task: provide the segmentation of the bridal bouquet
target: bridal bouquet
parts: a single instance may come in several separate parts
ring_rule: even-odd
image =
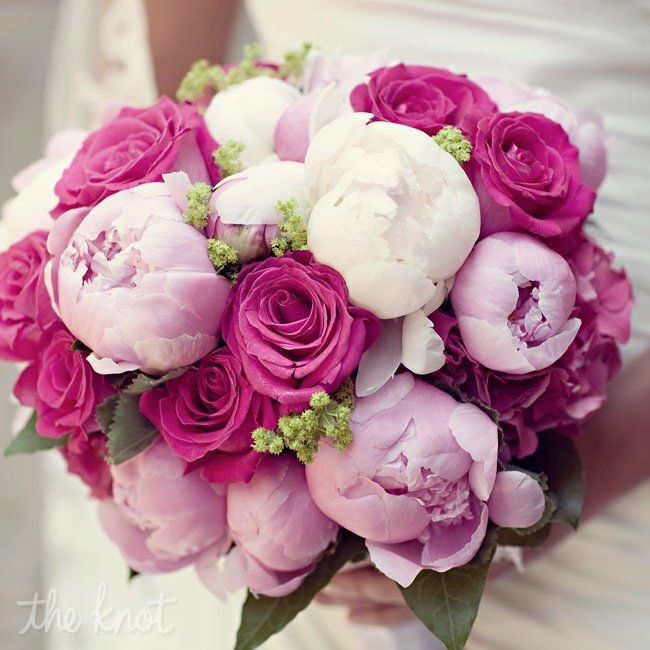
[[[627,277],[583,230],[606,169],[602,125],[592,114],[577,114],[550,93],[487,79],[473,79],[442,69],[320,51],[306,46],[275,66],[249,47],[241,64],[225,68],[200,61],[188,72],[175,101],[163,96],[150,108],[121,108],[92,133],[62,132],[51,141],[44,158],[14,178],[17,194],[3,208],[0,266],[0,355],[22,366],[13,394],[33,414],[8,447],[7,454],[56,448],[98,501],[101,522],[134,573],[169,572],[191,564],[204,584],[217,595],[248,587],[236,648],[252,649],[287,624],[345,564],[366,560],[399,585],[410,608],[450,649],[465,645],[496,547],[542,544],[553,522],[578,523],[583,495],[582,469],[571,439],[603,403],[608,382],[621,366],[618,345],[628,340],[632,299]]]

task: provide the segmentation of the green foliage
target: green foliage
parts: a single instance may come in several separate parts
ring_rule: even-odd
[[[464,646],[476,617],[493,553],[492,550],[484,561],[476,561],[464,566],[441,573],[430,570],[423,570],[409,587],[401,589],[406,603],[424,625],[443,642],[448,650],[461,650]]]
[[[38,451],[47,450],[65,445],[69,437],[66,435],[60,438],[50,438],[39,435],[36,430],[36,424],[37,418],[36,413],[33,413],[29,420],[23,428],[11,441],[5,450],[3,455],[8,456],[29,453],[33,453]]]
[[[303,250],[307,248],[307,229],[305,221],[299,211],[299,207],[297,202],[293,197],[287,201],[279,201],[275,209],[283,215],[278,227],[278,237],[271,242],[271,249],[274,255],[279,257],[292,250]]]
[[[468,162],[470,159],[472,148],[472,144],[466,139],[458,128],[451,126],[445,126],[433,137],[434,141],[444,150],[455,158],[460,164]]]
[[[96,412],[97,419],[108,438],[108,461],[113,464],[120,464],[132,458],[151,446],[159,436],[159,432],[139,410],[139,403],[140,395],[124,392],[109,398],[99,406]]]
[[[212,153],[214,161],[220,168],[222,179],[239,172],[242,168],[241,155],[245,149],[243,143],[232,140],[228,140]]]
[[[220,273],[225,269],[238,263],[238,254],[236,250],[226,242],[220,239],[208,239],[207,241],[208,257],[217,272]]]
[[[347,381],[333,397],[322,391],[313,394],[310,401],[310,408],[300,413],[284,416],[279,419],[277,433],[263,428],[256,429],[253,433],[253,446],[256,451],[278,454],[287,449],[295,452],[298,459],[305,464],[310,463],[318,449],[321,438],[325,437],[330,439],[336,448],[342,451],[351,444],[353,435],[349,425],[350,417],[355,405],[353,382]]]
[[[237,635],[235,650],[252,650],[258,647],[271,636],[279,632],[301,611],[306,608],[318,592],[326,586],[337,572],[349,561],[354,561],[366,552],[363,539],[343,530],[336,546],[322,558],[312,573],[308,575],[296,591],[284,597],[274,598],[249,594],[243,606],[240,626]]]
[[[147,391],[157,387],[172,379],[179,377],[187,371],[188,367],[186,366],[171,371],[160,377],[154,377],[142,373],[138,373],[128,386],[124,388],[123,392],[132,395],[140,395]]]
[[[312,44],[306,42],[299,49],[286,52],[284,56],[284,61],[279,70],[279,76],[283,78],[289,78],[298,79],[302,76],[307,55],[312,48]]]
[[[183,215],[184,222],[198,229],[202,229],[206,227],[208,218],[210,211],[209,203],[211,195],[211,190],[210,186],[202,182],[197,182],[189,188],[186,195],[188,203]]]

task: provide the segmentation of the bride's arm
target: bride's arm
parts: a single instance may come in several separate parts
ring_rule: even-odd
[[[157,83],[159,92],[173,97],[181,80],[194,61],[204,58],[216,63],[225,61],[239,0],[144,0],[148,18],[149,36]]]
[[[607,405],[588,423],[583,434],[576,442],[584,462],[586,478],[586,490],[583,520],[596,514],[634,487],[650,477],[650,445],[648,440],[650,424],[650,350],[627,368],[609,387]],[[318,598],[321,603],[348,607],[350,618],[356,622],[383,625],[398,622],[411,616],[394,584],[369,567],[344,574],[339,574]],[[553,539],[539,550],[527,556],[526,561],[532,561],[570,531],[569,526],[555,526]],[[493,567],[492,579],[507,572],[507,565],[501,563]]]

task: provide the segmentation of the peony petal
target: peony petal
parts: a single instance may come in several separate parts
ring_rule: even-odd
[[[414,373],[423,375],[435,372],[445,364],[444,344],[440,336],[436,333],[432,321],[420,309],[404,317],[402,336],[402,364]]]
[[[545,509],[545,499],[543,491],[538,482],[529,475],[519,471],[504,471],[498,473],[488,503],[490,518],[494,523],[502,527],[525,528],[533,525],[539,521]]]
[[[369,552],[370,558],[377,569],[387,577],[396,582],[403,588],[410,586],[422,569],[422,546],[419,542],[415,541],[398,544],[388,544],[366,541],[366,546]]]
[[[393,377],[401,362],[402,356],[402,325],[400,320],[396,319],[382,321],[381,334],[372,346],[361,356],[356,382],[356,394],[360,397],[368,396],[380,389],[387,381]]]

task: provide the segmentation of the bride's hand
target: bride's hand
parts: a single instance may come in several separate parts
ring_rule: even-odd
[[[415,617],[406,605],[399,589],[396,584],[371,567],[365,567],[339,573],[322,592],[316,596],[317,602],[327,605],[342,606],[348,610],[348,616],[351,621],[358,624],[392,626],[411,620]]]

